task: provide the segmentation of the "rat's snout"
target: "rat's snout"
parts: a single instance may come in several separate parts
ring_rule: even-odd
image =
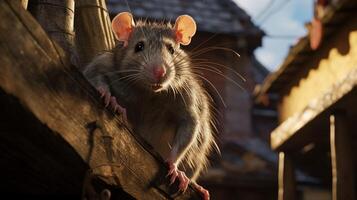
[[[156,81],[158,82],[165,76],[166,72],[166,71],[165,67],[161,66],[154,66],[153,69],[153,75]]]

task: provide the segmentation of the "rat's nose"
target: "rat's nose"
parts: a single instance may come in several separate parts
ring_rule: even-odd
[[[164,67],[160,66],[156,66],[154,67],[153,68],[153,74],[156,80],[158,81],[163,77],[164,77],[166,73],[166,69]]]

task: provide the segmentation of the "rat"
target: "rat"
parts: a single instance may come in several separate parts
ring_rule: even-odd
[[[214,140],[213,125],[212,101],[201,80],[195,74],[190,67],[192,65],[189,56],[180,46],[190,44],[192,38],[196,32],[196,24],[193,18],[188,15],[182,15],[177,18],[175,24],[140,21],[134,22],[133,17],[128,11],[118,14],[112,21],[112,28],[116,38],[120,43],[112,50],[95,57],[91,63],[87,65],[83,72],[86,77],[100,92],[105,104],[115,111],[123,114],[131,125],[133,132],[144,138],[164,159],[168,167],[168,175],[171,185],[178,178],[180,191],[184,192],[190,182],[200,193],[205,200],[209,199],[209,191],[196,183],[197,178],[208,163],[208,155],[214,148],[218,148]]]

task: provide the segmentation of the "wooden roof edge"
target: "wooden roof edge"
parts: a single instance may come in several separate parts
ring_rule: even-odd
[[[347,74],[345,78],[332,86],[330,90],[326,91],[322,96],[318,97],[310,102],[301,112],[295,114],[280,124],[277,128],[272,131],[271,136],[271,147],[273,150],[277,150],[281,148],[283,144],[289,140],[306,126],[323,113],[327,109],[333,106],[339,101],[347,94],[353,90],[357,88],[357,69],[353,69],[350,73]]]
[[[268,75],[266,79],[263,82],[260,88],[255,94],[255,100],[258,104],[261,100],[261,98],[269,93],[277,93],[277,91],[273,91],[272,88],[280,76],[282,76],[286,70],[295,59],[301,51],[307,47],[309,43],[308,38],[306,35],[305,37],[301,38],[297,44],[291,48],[287,56],[283,62],[278,69],[278,70]]]
[[[95,173],[104,177],[108,184],[113,184],[138,199],[169,199],[176,195],[175,199],[200,199],[199,194],[190,186],[186,192],[180,195],[175,194],[178,184],[168,187],[166,178],[167,168],[148,146],[143,145],[143,141],[133,136],[120,116],[116,116],[104,109],[98,94],[78,70],[67,62],[61,48],[50,40],[44,31],[34,18],[15,1],[0,1],[0,16],[2,20],[0,24],[0,64],[0,86],[5,92],[14,96],[40,121],[53,131],[56,136],[66,141]],[[88,130],[88,125],[95,122],[96,126],[92,130]]]
[[[254,94],[256,103],[261,102],[262,98],[268,93],[277,93],[280,91],[273,88],[278,84],[278,81],[284,74],[289,68],[293,67],[292,63],[298,59],[299,55],[303,54],[307,51],[311,51],[309,39],[308,35],[300,39],[290,50],[287,56],[283,62],[278,69],[278,70],[269,75],[264,81],[262,85],[259,90]],[[349,0],[342,0],[334,4],[330,4],[326,9],[325,13],[321,21],[325,27],[331,20],[332,20],[334,16]]]

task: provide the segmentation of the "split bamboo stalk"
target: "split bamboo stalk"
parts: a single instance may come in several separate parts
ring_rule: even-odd
[[[74,0],[31,0],[28,9],[41,25],[53,41],[57,42],[63,49],[66,52],[67,56],[71,55],[73,44],[74,33],[73,29],[74,25]]]
[[[81,68],[87,64],[99,53],[110,50],[115,46],[115,42],[113,33],[111,29],[111,24],[105,1],[106,0],[76,0],[75,15],[75,31],[76,33],[75,42]]]

